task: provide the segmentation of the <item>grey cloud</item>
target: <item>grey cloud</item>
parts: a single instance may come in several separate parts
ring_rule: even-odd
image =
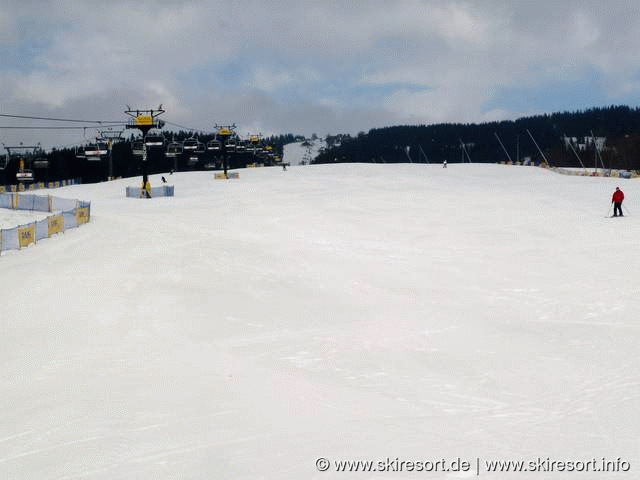
[[[595,92],[614,101],[617,95],[629,95],[640,88],[637,45],[640,40],[640,6],[625,2],[563,1],[552,3],[537,1],[500,2],[491,0],[475,2],[406,0],[401,2],[348,0],[342,2],[285,0],[276,5],[269,1],[155,1],[141,0],[39,1],[11,2],[0,16],[0,46],[5,52],[20,51],[17,47],[30,33],[25,24],[37,31],[39,50],[19,69],[10,64],[0,65],[0,111],[45,112],[93,117],[119,115],[124,103],[164,102],[178,121],[206,129],[213,122],[236,122],[263,126],[264,130],[325,133],[354,132],[395,122],[472,121],[518,114],[506,106],[486,112],[485,107],[501,89],[532,88],[551,83],[576,83],[589,71],[597,71],[607,92]],[[369,93],[349,98],[345,92],[368,89]],[[0,135],[18,134],[0,130]]]

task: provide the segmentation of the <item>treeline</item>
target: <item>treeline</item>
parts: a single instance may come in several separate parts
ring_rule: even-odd
[[[447,124],[395,126],[374,129],[352,136],[346,133],[326,136],[326,146],[311,163],[358,162],[395,163],[403,162],[434,163],[467,161],[481,163],[491,163],[507,161],[529,161],[537,164],[546,160],[553,166],[578,167],[582,166],[634,170],[640,170],[640,109],[626,106],[609,107],[526,117],[513,121],[492,122],[477,124]],[[25,167],[33,170],[35,182],[79,178],[86,183],[103,181],[110,177],[129,177],[141,175],[141,159],[132,152],[132,144],[136,137],[132,135],[113,143],[111,156],[104,156],[98,161],[80,157],[77,149],[56,149],[25,160]],[[174,158],[165,156],[166,149],[150,149],[148,159],[148,174],[176,171],[214,169],[222,168],[220,152],[207,151],[194,161],[185,153]],[[303,136],[290,133],[263,138],[261,142],[274,155],[256,154],[248,151],[229,154],[228,168],[244,168],[251,163],[273,164],[273,156],[282,158],[283,145],[304,140]],[[195,137],[205,144],[214,138],[213,134],[200,133],[195,135],[190,131],[163,131],[167,143],[180,142]],[[11,158],[0,171],[0,185],[14,184],[19,167],[19,159]]]
[[[107,180],[110,177],[129,177],[141,175],[141,158],[133,154],[132,145],[136,137],[132,135],[114,142],[112,146],[111,155],[104,155],[98,160],[89,160],[80,156],[81,149],[77,148],[54,149],[49,152],[39,152],[36,157],[30,156],[23,158],[25,168],[32,170],[35,182],[41,182],[80,178],[83,183],[93,183]],[[219,152],[206,151],[197,156],[197,161],[190,160],[191,155],[186,152],[174,158],[166,156],[166,146],[171,142],[182,142],[189,138],[196,138],[204,144],[214,139],[214,134],[194,134],[188,131],[165,131],[165,148],[150,148],[148,156],[148,174],[155,174],[167,172],[173,170],[180,171],[214,169],[222,169],[222,160]],[[269,164],[282,157],[283,148],[285,144],[303,140],[304,137],[286,134],[262,138],[260,143],[265,149],[257,155],[250,151],[239,152],[228,154],[228,168],[243,168],[252,163],[260,163]],[[16,174],[19,169],[19,157],[12,157],[0,172],[0,185],[16,184]]]
[[[468,161],[482,163],[529,160],[534,163],[541,163],[546,159],[552,166],[579,167],[594,167],[598,161],[598,167],[634,170],[640,170],[640,109],[626,106],[612,106],[605,108],[595,108],[582,111],[557,113],[527,117],[512,121],[491,122],[478,124],[444,124],[409,126],[397,126],[373,129],[367,133],[361,132],[357,136],[343,135],[328,137],[328,147],[317,156],[313,163],[354,162],[395,163],[401,162],[434,163]]]

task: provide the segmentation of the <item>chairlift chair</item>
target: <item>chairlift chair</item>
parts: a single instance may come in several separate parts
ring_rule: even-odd
[[[36,158],[32,163],[32,167],[35,169],[45,169],[49,167],[49,162],[47,159],[43,158]]]
[[[84,157],[89,161],[100,161],[103,154],[99,144],[95,143],[91,143],[85,147],[84,152]],[[104,149],[104,154],[108,153]]]
[[[7,166],[8,164],[8,160],[9,160],[7,155],[2,155],[4,156],[0,156],[0,170],[4,170]]]
[[[132,142],[132,149],[133,155],[138,156],[143,156],[145,147],[143,141],[141,140],[136,140]]]
[[[148,147],[164,147],[164,136],[159,129],[150,129],[145,136],[144,140],[144,144]]]
[[[33,182],[34,178],[32,170],[24,170],[16,173],[16,180],[19,182]]]
[[[108,153],[108,143],[103,140],[98,140],[97,145],[99,154],[102,155],[107,155]]]
[[[196,146],[195,153],[197,154],[201,154],[205,153],[206,149],[205,143],[198,141]]]
[[[232,138],[229,138],[226,142],[226,147],[227,151],[235,151],[237,143],[236,144],[236,139]]]
[[[246,146],[247,150],[247,151],[252,152],[254,155],[259,153],[263,151],[264,149],[262,145],[263,144],[257,143],[252,142]]]
[[[214,140],[210,140],[207,144],[207,150],[214,151],[219,151],[221,148],[221,143],[219,140],[213,139]]]
[[[196,138],[190,137],[192,138],[185,139],[183,143],[183,149],[189,151],[197,150],[196,149],[197,147],[199,142]]]
[[[183,153],[183,147],[181,143],[177,142],[172,142],[168,144],[166,153],[165,154],[167,157],[174,158],[179,155]]]

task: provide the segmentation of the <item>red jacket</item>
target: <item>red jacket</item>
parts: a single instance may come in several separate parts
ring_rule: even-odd
[[[624,195],[622,191],[620,190],[616,190],[613,195],[612,198],[612,202],[617,203],[622,203],[624,199]]]

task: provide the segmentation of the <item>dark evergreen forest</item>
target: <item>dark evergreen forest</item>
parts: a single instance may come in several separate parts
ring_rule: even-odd
[[[474,124],[447,124],[394,126],[373,129],[354,136],[347,134],[328,135],[326,139],[327,145],[311,163],[364,162],[387,163],[413,162],[417,163],[470,162],[486,163],[526,161],[537,164],[547,161],[551,166],[612,168],[640,171],[640,109],[626,106],[612,106],[581,111],[549,114],[521,118],[517,120]],[[112,177],[129,177],[141,175],[141,157],[134,155],[132,147],[134,135],[113,142],[111,153],[92,160],[81,157],[76,149],[54,149],[49,152],[39,152],[38,158],[25,158],[25,166],[33,171],[34,181],[39,182],[79,178],[85,183],[100,182]],[[149,149],[148,172],[153,175],[161,172],[214,169],[222,169],[222,159],[219,152],[206,151],[196,157],[185,152],[174,157],[165,156],[168,142],[181,142],[195,136],[191,131],[164,131],[166,141],[164,148]],[[243,168],[252,163],[277,164],[285,144],[303,140],[303,136],[289,133],[261,139],[261,145],[269,148],[259,153],[249,150],[228,154],[228,168]],[[14,184],[19,166],[17,159],[11,159],[0,172],[0,185]],[[214,134],[198,134],[197,139],[205,144],[214,138]]]
[[[25,168],[33,170],[34,182],[44,182],[68,179],[80,179],[84,183],[94,183],[107,180],[110,176],[115,178],[138,176],[142,174],[142,157],[135,155],[132,148],[134,141],[139,139],[132,135],[113,142],[110,154],[91,159],[82,158],[81,150],[72,148],[62,149],[54,149],[49,152],[39,152],[36,157],[30,156],[24,158]],[[148,148],[148,174],[164,173],[169,171],[210,170],[218,170],[223,168],[223,160],[220,153],[206,150],[202,153],[194,155],[186,151],[174,157],[167,157],[167,144],[195,138],[205,145],[215,138],[215,134],[202,134],[196,135],[187,131],[164,131],[165,145],[161,148]],[[261,139],[261,151],[257,152],[249,149],[239,152],[228,153],[228,169],[243,168],[252,163],[271,165],[278,162],[285,144],[300,141],[303,137],[286,134]],[[16,183],[16,174],[19,169],[19,160],[13,157],[0,172],[0,185],[11,185]]]
[[[594,167],[598,160],[598,167],[633,170],[640,170],[640,109],[623,106],[610,107],[527,117],[516,120],[475,124],[442,124],[411,126],[396,126],[374,129],[356,136],[340,135],[328,139],[328,146],[312,163],[353,162],[395,163],[400,162],[433,163],[470,161],[479,163],[514,162],[528,159],[533,163],[542,163],[546,159],[551,166],[580,167]],[[565,137],[572,137],[571,146],[565,141]],[[604,142],[597,152],[594,144]],[[603,139],[593,143],[593,138]]]

